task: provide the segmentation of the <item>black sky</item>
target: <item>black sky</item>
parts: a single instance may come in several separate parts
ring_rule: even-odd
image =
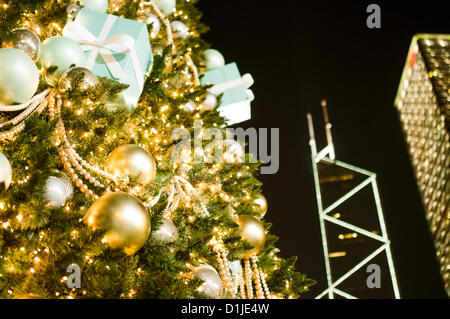
[[[394,104],[394,99],[412,36],[417,33],[450,33],[449,11],[450,5],[447,1],[318,1],[203,0],[198,4],[204,15],[203,21],[212,28],[204,38],[222,52],[228,62],[237,62],[242,73],[251,73],[256,81],[252,88],[256,98],[252,105],[253,119],[240,126],[262,128],[280,127],[280,169],[277,175],[262,175],[263,190],[269,202],[269,211],[265,219],[275,224],[271,231],[280,236],[279,245],[283,257],[299,255],[299,269],[320,282],[304,298],[312,298],[324,289],[324,268],[305,114],[312,111],[319,142],[324,142],[320,101],[324,96],[328,101],[330,118],[333,124],[333,135],[338,159],[377,173],[383,208],[390,237],[402,298],[445,298],[433,247]],[[366,25],[366,8],[372,2],[381,6],[381,29],[368,29]]]

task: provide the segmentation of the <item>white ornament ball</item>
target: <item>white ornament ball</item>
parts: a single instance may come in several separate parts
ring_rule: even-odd
[[[171,15],[175,9],[176,7],[176,0],[154,0],[154,1],[156,5],[161,11],[167,15]]]
[[[208,49],[204,51],[203,55],[204,59],[204,63],[207,70],[208,70],[225,66],[225,60],[222,54],[218,51],[214,49]]]
[[[106,13],[108,8],[108,0],[81,0],[81,5],[91,10],[103,13]]]
[[[148,25],[151,25],[151,29],[150,36],[151,38],[155,38],[158,34],[160,31],[161,27],[161,23],[159,19],[155,14],[145,12],[139,19],[139,21]]]
[[[75,41],[67,37],[59,36],[55,36],[45,40],[42,45],[41,53],[39,61],[44,68],[48,68],[52,66],[58,67],[55,72],[47,76],[47,79],[51,85],[55,85],[64,72],[68,70],[72,65],[81,67],[84,66],[85,58],[80,45]]]
[[[189,101],[182,106],[182,107],[185,111],[192,112],[196,109],[196,104],[192,101],[191,100]]]
[[[204,282],[199,286],[198,291],[204,294],[210,298],[218,299],[222,297],[223,293],[223,285],[222,280],[218,273],[212,266],[208,265],[201,265],[195,269],[193,273],[195,277],[203,280]]]
[[[33,61],[24,51],[17,49],[9,48],[0,49],[0,105],[9,105],[14,102],[21,103],[27,102],[35,94],[39,84],[39,73],[35,63]]]
[[[5,191],[8,189],[12,179],[12,169],[10,164],[7,158],[0,151],[0,193],[1,191]]]
[[[201,104],[203,105],[202,109],[205,110],[212,110],[216,108],[217,104],[217,98],[215,94],[208,92],[206,95],[204,102]]]
[[[45,184],[44,193],[44,200],[48,201],[48,205],[52,208],[57,208],[63,206],[68,198],[72,195],[73,191],[73,187],[70,181],[67,177],[63,175],[64,176],[58,177],[52,176],[48,177]]]
[[[158,229],[158,230],[152,232],[152,237],[156,243],[161,244],[167,244],[172,243],[178,239],[178,232],[176,227],[171,220],[164,218],[162,218],[162,223]]]
[[[178,38],[185,39],[188,37],[189,33],[189,31],[187,27],[183,22],[179,21],[173,21],[171,24],[171,25],[173,36],[176,40]]]

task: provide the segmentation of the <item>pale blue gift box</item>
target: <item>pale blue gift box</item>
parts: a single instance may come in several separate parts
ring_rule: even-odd
[[[113,25],[106,38],[119,34],[125,34],[135,38],[135,50],[144,78],[146,72],[151,70],[153,58],[147,26],[143,23],[119,17],[117,17]],[[122,92],[126,103],[128,107],[133,108],[137,103],[143,91],[139,86],[134,70],[133,64],[129,55],[113,52],[114,57],[119,64],[127,77],[119,79],[114,77],[104,62],[100,53],[96,58],[94,66],[90,69],[98,76],[104,76],[118,81],[122,83],[130,85],[126,90]],[[108,15],[85,8],[82,8],[76,17],[74,22],[83,26],[91,33],[95,36],[98,37],[107,19]],[[85,51],[86,59],[90,56],[91,51]]]
[[[251,102],[254,98],[253,94],[249,87],[253,84],[253,80],[250,74],[245,74],[242,78],[236,63],[230,63],[224,66],[207,71],[203,73],[201,81],[202,85],[207,85],[211,84],[215,85],[210,90],[217,95],[223,94],[220,104],[217,109],[226,120],[228,125],[232,125],[238,123],[251,119]],[[219,88],[228,82],[233,82],[236,84],[225,90]]]

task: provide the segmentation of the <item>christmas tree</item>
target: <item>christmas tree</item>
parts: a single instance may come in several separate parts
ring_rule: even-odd
[[[258,178],[259,162],[252,160],[239,142],[229,138],[228,123],[218,108],[226,94],[212,94],[212,84],[202,83],[202,73],[224,67],[223,57],[200,37],[209,29],[200,20],[202,15],[195,7],[195,0],[163,0],[156,1],[119,0],[19,0],[0,3],[0,232],[0,298],[298,298],[315,282],[295,270],[296,257],[284,259],[277,256],[276,236],[268,233],[271,225],[262,219],[268,208]],[[213,141],[203,138],[212,132],[223,136]]]

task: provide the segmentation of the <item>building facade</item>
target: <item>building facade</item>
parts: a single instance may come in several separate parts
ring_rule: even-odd
[[[450,214],[449,204],[450,200],[450,141],[449,137],[450,105],[450,35],[424,34],[414,36],[409,50],[395,102],[408,148],[412,165],[419,189],[436,250],[436,254],[439,262],[443,281],[448,293],[450,291],[450,234],[449,230]]]
[[[361,168],[336,160],[331,132],[331,125],[328,121],[325,99],[322,103],[324,110],[325,126],[327,138],[327,146],[318,152],[313,126],[312,116],[308,114],[308,121],[313,172],[326,273],[326,288],[315,298],[378,299],[400,298],[395,269],[376,179],[376,174]]]

